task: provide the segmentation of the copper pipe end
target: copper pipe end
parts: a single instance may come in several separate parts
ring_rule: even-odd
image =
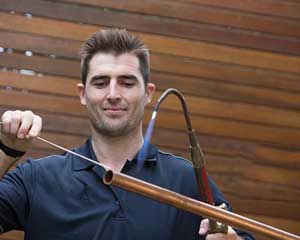
[[[107,170],[103,178],[103,182],[107,185],[111,185],[113,181],[114,176],[114,172],[111,170]]]

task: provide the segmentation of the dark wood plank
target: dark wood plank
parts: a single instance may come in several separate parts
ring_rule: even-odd
[[[266,0],[245,0],[242,2],[238,0],[179,0],[179,2],[190,3],[218,7],[227,9],[231,9],[240,10],[244,12],[248,12],[259,13],[265,15],[273,15],[282,17],[300,19],[300,2],[292,1],[288,1]],[[92,0],[89,0],[92,4],[96,1]],[[73,0],[66,0],[69,1],[75,1]],[[74,0],[79,1],[81,0]]]
[[[246,216],[257,220],[270,225],[284,230],[299,235],[299,221],[293,221],[288,219],[280,218],[269,217],[261,215],[247,214]],[[269,238],[265,238],[263,239],[271,240],[273,240]],[[256,239],[260,239],[262,238],[258,238]],[[262,236],[264,235],[259,235]]]
[[[76,97],[78,96],[76,89],[76,84],[82,80],[78,79],[66,78],[41,75],[25,75],[18,72],[6,71],[2,71],[0,74],[0,80],[1,78],[0,86],[5,88],[9,87],[17,89],[21,89],[41,93],[42,93],[67,96]]]
[[[296,221],[300,221],[298,217],[294,218],[295,215],[292,213],[299,213],[299,204],[294,204],[296,203],[289,202],[289,206],[285,206],[287,202],[281,202],[279,203],[275,201],[269,200],[271,201],[265,201],[254,199],[250,199],[242,198],[242,199],[238,196],[231,195],[227,197],[230,202],[235,206],[235,211],[240,212],[242,214],[246,213],[250,214],[252,212],[253,214],[262,215],[267,215],[267,216],[280,218],[289,219]],[[239,191],[242,191],[247,189],[239,189]],[[244,204],[238,204],[239,201],[243,203]],[[257,191],[258,191],[262,189],[257,189]],[[276,209],[276,211],[273,210]]]
[[[96,2],[92,0],[93,6],[105,7],[130,10],[132,7],[136,9],[138,8],[139,13],[154,15],[194,21],[203,23],[214,24],[224,26],[229,26],[237,28],[248,29],[256,31],[293,36],[299,36],[299,24],[296,20],[294,21],[287,18],[285,19],[274,16],[265,16],[261,14],[258,15],[241,11],[234,11],[231,9],[218,8],[205,5],[185,4],[185,3],[170,1],[142,1],[138,7],[136,2],[132,3],[128,7],[128,2],[122,1],[106,1]],[[118,16],[112,19],[113,23],[122,22],[122,20],[117,20]],[[82,0],[75,0],[86,5],[86,1]],[[110,11],[108,11],[106,18],[110,19],[108,15]],[[125,20],[127,26],[129,22]],[[76,6],[73,6],[73,12]],[[82,10],[85,6],[81,6]],[[68,7],[72,9],[72,6]]]
[[[139,34],[144,40],[147,45],[155,52],[192,58],[212,61],[216,61],[222,63],[244,65],[244,66],[264,68],[269,69],[294,73],[300,73],[300,57],[290,56],[265,52],[261,52],[253,50],[242,49],[196,41],[180,39],[173,39],[168,37],[156,36],[148,34]],[[64,22],[55,20],[47,20],[36,17],[31,19],[28,19],[22,16],[0,13],[0,29],[23,31],[55,37],[62,37],[77,40],[84,40],[92,33],[98,30],[100,28],[90,26]],[[50,27],[46,29],[42,27],[46,25]]]
[[[58,76],[63,76],[71,78],[75,78],[80,79],[80,62],[81,61],[77,60],[55,59],[50,57],[36,56],[29,57],[24,54],[19,53],[15,53],[11,54],[3,53],[0,59],[0,66],[10,68],[21,70],[22,69],[30,70],[34,71],[34,74],[40,74],[38,73],[46,74],[50,74]]]
[[[38,35],[34,34],[30,34],[19,32],[0,31],[0,43],[1,47],[8,48],[23,50],[23,51],[28,50],[32,51],[34,55],[36,53],[40,54],[53,57],[59,57],[79,59],[79,50],[82,44],[82,41],[70,40],[59,38],[54,38],[47,36]]]
[[[1,105],[5,104],[5,105],[16,108],[37,110],[36,109],[42,110],[43,109],[48,112],[57,113],[68,114],[78,116],[82,116],[85,114],[85,110],[80,104],[79,99],[72,98],[68,98],[61,96],[56,96],[39,94],[35,94],[27,92],[6,91],[2,89],[0,92],[1,94],[0,99]]]

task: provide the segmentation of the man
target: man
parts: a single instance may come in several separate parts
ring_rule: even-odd
[[[105,170],[99,166],[68,153],[60,156],[51,156],[33,161],[29,160],[4,176],[0,184],[0,231],[4,232],[13,229],[25,230],[25,239],[128,239],[179,239],[204,239],[208,229],[208,220],[157,202],[118,188],[104,185],[102,179]],[[149,82],[149,54],[143,43],[137,38],[129,34],[124,30],[112,29],[98,32],[88,39],[83,48],[81,65],[82,81],[77,87],[81,103],[86,106],[91,128],[91,136],[86,143],[73,151],[100,162],[115,171],[121,172],[194,198],[199,198],[196,182],[191,164],[183,159],[161,151],[152,145],[141,169],[137,167],[136,157],[143,144],[142,123],[145,107],[151,100],[155,90],[155,85]],[[29,138],[37,136],[41,128],[41,119],[31,112],[9,111],[2,116],[3,125],[1,139],[3,143],[1,156],[2,168],[6,170],[22,152],[26,151],[29,145],[29,139],[22,140],[27,134]],[[250,235],[240,232],[241,238],[230,226],[228,234],[208,234],[206,239],[252,239]],[[213,182],[211,183],[216,204],[227,203]],[[200,235],[198,233],[201,222]]]

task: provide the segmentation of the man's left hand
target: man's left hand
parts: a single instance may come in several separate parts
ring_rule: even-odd
[[[206,240],[241,240],[241,239],[233,229],[232,227],[228,226],[228,230],[227,234],[221,233],[208,234],[206,237]],[[209,227],[209,220],[207,219],[203,219],[201,222],[199,232],[200,235],[205,235],[208,233]]]

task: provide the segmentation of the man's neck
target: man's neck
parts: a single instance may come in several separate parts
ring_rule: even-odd
[[[135,156],[142,146],[143,142],[143,135],[141,129],[136,129],[138,130],[132,132],[125,136],[116,137],[112,137],[104,136],[98,133],[92,133],[92,145],[98,161],[103,164],[109,167],[114,171],[120,172],[124,165],[127,160],[132,160]]]

